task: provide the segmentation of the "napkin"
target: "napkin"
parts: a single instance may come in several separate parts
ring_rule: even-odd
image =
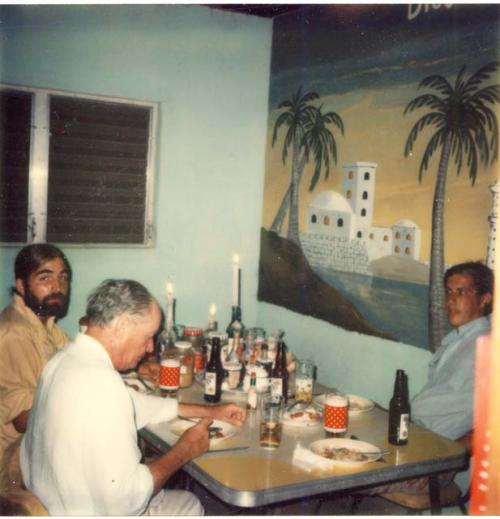
[[[315,469],[325,470],[330,469],[334,467],[334,461],[323,457],[319,455],[314,453],[310,450],[299,445],[295,448],[292,459],[292,463],[301,468],[309,472]]]

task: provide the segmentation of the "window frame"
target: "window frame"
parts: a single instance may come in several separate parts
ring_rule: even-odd
[[[25,244],[45,242],[47,234],[48,192],[49,184],[50,109],[50,95],[60,96],[134,106],[146,107],[150,111],[147,161],[145,173],[145,211],[142,243],[105,243],[83,242],[74,243],[60,242],[55,243],[63,247],[122,248],[150,248],[155,245],[156,237],[154,221],[154,189],[156,154],[159,102],[139,100],[130,98],[75,92],[63,90],[5,83],[0,83],[0,91],[18,91],[32,94],[29,167],[28,178],[28,192],[27,237],[26,242],[0,242],[0,246],[7,246],[18,247]]]

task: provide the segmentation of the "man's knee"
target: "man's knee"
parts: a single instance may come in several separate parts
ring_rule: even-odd
[[[198,498],[193,493],[182,490],[161,490],[151,501],[151,502],[146,513],[148,515],[176,515],[199,516],[204,514],[204,510],[202,505]]]

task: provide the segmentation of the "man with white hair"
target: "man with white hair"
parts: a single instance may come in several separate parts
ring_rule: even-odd
[[[233,404],[210,406],[184,404],[172,399],[141,394],[125,386],[118,371],[135,368],[142,357],[153,350],[153,338],[160,324],[161,314],[158,304],[143,286],[132,280],[105,280],[89,297],[86,312],[88,327],[85,333],[78,334],[75,340],[52,358],[42,375],[21,449],[21,466],[26,486],[37,496],[52,515],[202,515],[203,508],[195,496],[187,491],[161,490],[168,478],[186,463],[207,451],[209,443],[208,428],[215,417],[240,427],[245,419],[245,410]],[[187,430],[170,450],[147,464],[141,463],[141,453],[137,444],[137,430],[149,423],[171,420],[178,415],[202,418],[198,424]]]

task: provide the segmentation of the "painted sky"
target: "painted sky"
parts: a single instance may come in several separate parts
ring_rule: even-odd
[[[324,111],[335,111],[342,117],[346,129],[344,137],[334,130],[339,153],[337,166],[332,166],[329,178],[319,182],[314,193],[307,192],[313,170],[307,169],[301,184],[299,215],[302,231],[307,205],[319,190],[330,189],[340,191],[342,164],[351,161],[369,161],[378,163],[374,219],[374,225],[389,226],[400,218],[411,218],[423,229],[422,260],[429,260],[432,202],[438,155],[434,159],[424,177],[422,183],[418,183],[418,169],[422,152],[429,134],[423,133],[419,138],[412,157],[405,158],[403,152],[407,136],[414,122],[424,113],[423,109],[403,117],[405,105],[423,91],[417,89],[419,81],[431,74],[441,74],[451,82],[465,63],[468,74],[491,61],[498,60],[498,37],[500,5],[456,5],[448,9],[443,5],[437,11],[427,4],[413,20],[408,20],[408,5],[338,5],[316,6],[300,15],[293,14],[275,19],[270,94],[269,136],[277,116],[276,107],[299,87],[317,92]],[[491,196],[489,188],[495,181],[498,162],[492,167],[479,170],[476,185],[472,188],[464,170],[457,176],[455,167],[450,167],[447,194],[445,237],[447,263],[485,257]],[[282,141],[280,139],[273,149],[268,141],[263,225],[268,228],[289,182],[290,164],[281,164]]]

